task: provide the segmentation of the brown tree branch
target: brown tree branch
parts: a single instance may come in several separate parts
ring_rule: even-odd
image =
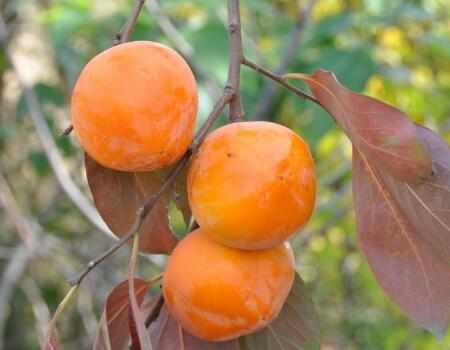
[[[260,59],[264,58],[259,47],[258,48],[257,42],[259,38],[252,37],[252,35],[246,33],[245,28],[241,27],[241,33],[243,46],[246,50],[250,51],[253,57]],[[222,24],[226,27],[228,24],[228,20],[227,11],[222,11],[222,7],[216,6],[214,10],[215,14]],[[249,22],[245,23],[248,27]],[[252,18],[248,18],[249,20]]]
[[[212,97],[213,101],[220,97],[222,90],[216,80],[212,77],[210,77],[201,64],[196,58],[194,53],[194,49],[183,37],[162,8],[157,0],[148,0],[144,3],[146,7],[163,33],[173,44],[186,60],[194,72],[204,83],[207,91]]]
[[[137,20],[143,6],[146,0],[136,0],[135,4],[131,12],[122,28],[116,35],[116,37],[113,43],[114,46],[123,43],[128,42],[131,35],[134,29]]]
[[[227,84],[234,92],[233,98],[230,102],[229,119],[232,122],[241,121],[244,115],[244,112],[241,101],[240,94],[240,73],[241,63],[243,59],[241,25],[239,0],[228,0],[228,21],[229,43],[229,67]]]
[[[73,125],[70,125],[60,133],[60,136],[68,136],[73,130]]]
[[[231,101],[233,94],[226,88],[221,97],[210,114],[208,118],[202,127],[198,132],[189,149],[178,162],[166,178],[158,192],[153,196],[137,210],[136,218],[133,224],[126,234],[110,248],[102,254],[89,262],[81,273],[76,277],[69,280],[68,283],[73,286],[81,283],[85,276],[100,263],[112,254],[137,234],[145,218],[166,190],[174,184],[178,176],[187,164],[192,154],[195,154],[206,136],[208,131],[214,122],[220,115],[225,106]]]
[[[215,105],[207,119],[196,135],[190,147],[169,174],[166,178],[158,192],[154,195],[138,209],[134,223],[125,235],[114,245],[102,254],[89,262],[81,273],[76,277],[69,280],[68,283],[73,286],[79,285],[86,276],[100,263],[107,258],[137,234],[144,220],[166,190],[174,184],[178,176],[187,164],[191,156],[197,152],[201,144],[205,138],[209,130],[220,115],[227,104],[235,100],[235,112],[233,121],[240,119],[243,114],[239,99],[235,99],[239,92],[239,82],[240,66],[242,58],[242,50],[240,34],[239,0],[229,0],[230,18],[230,64],[233,68],[229,70],[229,74],[226,85],[221,96]]]
[[[274,69],[274,74],[280,75],[284,73],[289,67],[295,57],[298,48],[304,36],[304,32],[310,17],[313,6],[314,6],[315,0],[310,0],[303,6],[299,6],[298,20],[296,22],[289,38],[286,50],[282,56],[278,65]],[[260,93],[257,102],[255,103],[252,115],[252,120],[265,120],[272,108],[275,100],[275,93],[277,92],[278,88],[277,84],[272,81],[267,81]]]

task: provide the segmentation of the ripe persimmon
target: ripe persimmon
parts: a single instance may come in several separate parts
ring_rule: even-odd
[[[215,130],[207,137],[190,165],[188,176],[188,193],[189,201],[194,217],[205,232],[222,244],[241,249],[259,249],[271,247],[282,242],[290,237],[306,223],[313,211],[315,201],[316,181],[314,163],[307,145],[300,137],[291,130],[283,126],[268,122],[241,122],[227,125]]]
[[[74,129],[83,148],[91,157],[104,166],[117,170],[130,171],[152,170],[170,165],[181,157],[191,143],[194,133],[198,102],[196,81],[190,68],[181,56],[170,48],[161,44],[147,41],[137,41],[119,45],[106,50],[95,57],[85,66],[75,86],[72,97],[72,120]]]
[[[252,251],[245,251],[221,245],[207,235],[199,228],[183,239],[173,251],[165,271],[162,284],[164,299],[173,318],[186,330],[199,338],[210,341],[223,341],[251,333],[264,327],[278,315],[290,291],[295,274],[293,253],[288,242],[269,249]]]

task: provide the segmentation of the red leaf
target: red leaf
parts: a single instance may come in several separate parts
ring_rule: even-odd
[[[239,345],[237,340],[233,340],[224,342],[208,342],[200,339],[188,333],[180,327],[176,321],[170,315],[165,305],[164,304],[157,319],[150,326],[148,330],[153,347],[153,350],[223,350],[239,350]]]
[[[57,339],[55,329],[53,328],[54,329],[49,329],[45,345],[44,350],[59,350],[62,348],[61,347]]]
[[[350,91],[339,83],[332,72],[318,70],[311,76],[300,74],[288,74],[286,77],[304,80],[308,85],[313,95],[335,119],[361,154],[362,154],[378,168],[390,174],[400,180],[414,182],[429,175],[432,171],[431,160],[416,133],[414,125],[403,112],[376,99]]]
[[[113,343],[110,338],[110,333],[106,317],[106,313],[103,313],[100,319],[98,326],[97,333],[93,349],[96,350],[110,350],[114,349],[112,345]],[[120,349],[120,346],[124,347],[129,337],[128,332],[118,337],[119,341],[115,343],[119,345],[115,349]]]
[[[94,346],[94,350],[122,350],[128,342],[130,337],[128,324],[129,322],[129,291],[128,280],[125,280],[115,287],[108,297],[106,303],[104,311],[100,320],[96,340]],[[148,288],[152,281],[146,281],[139,279],[134,279],[135,293],[137,302],[140,306],[143,300]]]
[[[130,273],[129,282],[129,326],[132,342],[132,350],[153,350],[149,335],[146,328],[145,324],[145,320],[140,310],[138,302],[136,296],[134,279]]]
[[[93,195],[95,204],[101,216],[110,229],[119,237],[123,236],[132,225],[136,217],[136,212],[138,208],[160,189],[162,183],[165,179],[168,170],[161,170],[150,172],[123,172],[105,168],[86,155],[85,160],[87,177],[91,191]],[[139,232],[140,239],[139,250],[148,253],[169,253],[177,243],[177,239],[170,229],[167,206],[172,199],[173,188],[165,193],[147,216]],[[177,187],[177,197],[187,197],[181,185]],[[182,184],[182,180],[178,181]]]
[[[365,255],[379,283],[384,290],[408,315],[412,319],[439,337],[445,334],[450,318],[450,147],[429,129],[416,126],[417,132],[432,158],[435,171],[434,175],[415,184],[399,181],[380,169],[364,155],[354,149],[354,173],[353,186],[359,241]]]
[[[253,350],[282,350],[289,349],[302,350],[320,349],[320,328],[318,316],[311,298],[301,278],[296,274],[293,286],[289,295],[279,315],[271,324],[254,334],[244,337],[246,344],[242,344],[244,349]]]

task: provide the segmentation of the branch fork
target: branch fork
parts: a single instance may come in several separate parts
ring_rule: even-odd
[[[318,103],[313,97],[308,95],[286,81],[281,77],[270,72],[245,59],[242,48],[241,21],[240,22],[239,0],[228,0],[228,11],[229,17],[228,21],[229,43],[229,63],[228,78],[220,97],[216,102],[206,121],[197,133],[189,148],[175,166],[166,178],[158,192],[149,198],[136,212],[136,217],[134,222],[127,233],[108,250],[88,263],[83,271],[77,276],[67,281],[71,286],[79,285],[88,274],[93,269],[100,263],[111,255],[128,241],[136,236],[140,229],[146,217],[166,190],[176,182],[178,176],[188,163],[192,155],[195,155],[213,124],[221,114],[227,105],[229,105],[229,122],[238,122],[243,120],[244,112],[241,101],[240,94],[240,71],[241,65],[245,65],[270,78],[302,97]],[[140,11],[145,1],[141,0],[137,0],[133,10],[122,29],[115,37],[121,42],[126,42],[129,38]]]

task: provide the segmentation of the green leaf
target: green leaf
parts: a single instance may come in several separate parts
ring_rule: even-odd
[[[43,152],[39,151],[31,151],[29,155],[28,154],[28,158],[35,169],[39,177],[44,177],[50,174],[51,172],[51,168],[46,156]]]

